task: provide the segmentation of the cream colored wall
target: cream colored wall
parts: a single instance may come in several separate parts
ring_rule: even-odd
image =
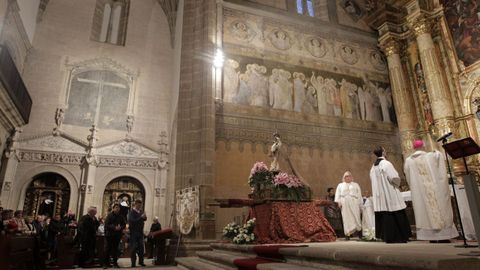
[[[77,1],[73,0],[49,1],[48,10],[44,15],[42,22],[38,24],[33,45],[34,47],[27,60],[24,78],[34,102],[30,124],[24,128],[24,136],[52,130],[55,125],[54,120],[55,111],[65,99],[63,94],[66,87],[64,83],[68,75],[65,64],[103,57],[110,58],[126,68],[139,74],[136,84],[137,102],[135,109],[135,120],[132,133],[132,137],[155,146],[160,130],[169,130],[171,89],[172,85],[172,72],[171,67],[173,60],[168,25],[164,14],[159,4],[154,1],[131,1],[126,42],[126,46],[118,46],[97,42],[90,40],[90,34],[95,5],[95,0]],[[124,138],[126,132],[110,130],[98,130],[99,144]],[[63,130],[74,135],[84,140],[89,133],[88,128],[65,125]]]
[[[35,29],[37,21],[36,22],[40,1],[41,0],[16,0],[20,9],[19,13],[30,42],[32,42],[35,33]]]
[[[23,128],[22,139],[51,133],[55,125],[55,111],[65,100],[65,84],[68,74],[66,65],[99,58],[106,58],[139,75],[135,82],[137,95],[134,110],[135,119],[131,136],[136,140],[157,150],[160,131],[171,133],[173,115],[171,106],[173,81],[173,52],[170,41],[170,33],[166,17],[157,1],[131,1],[129,13],[127,34],[125,46],[112,45],[89,40],[96,0],[51,0],[41,22],[37,24],[33,41],[33,46],[26,59],[23,77],[33,101],[30,123]],[[78,210],[79,190],[82,173],[80,166],[27,162],[21,161],[18,166],[12,188],[16,196],[10,196],[8,204],[13,208],[22,207],[26,188],[34,176],[43,172],[58,171],[63,175],[69,174],[72,193],[69,208]],[[156,176],[154,169],[137,169],[106,167],[100,167],[96,169],[93,202],[101,208],[101,201],[106,184],[117,176],[131,176],[136,178],[144,185],[146,192],[145,210],[150,219],[166,209],[153,209],[155,193],[154,189]],[[124,139],[127,131],[105,130],[98,130],[98,146],[107,143]],[[62,131],[86,142],[90,128],[68,125],[62,125]]]

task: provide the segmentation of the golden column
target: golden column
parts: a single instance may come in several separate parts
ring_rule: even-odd
[[[400,55],[400,43],[395,39],[391,37],[382,37],[380,40],[380,45],[384,52],[387,58],[388,67],[393,99],[396,113],[401,140],[402,152],[405,157],[409,155],[413,151],[412,144],[415,134],[417,118],[415,112],[413,98],[402,65]]]
[[[421,15],[414,17],[408,20],[417,42],[421,62],[423,69],[427,91],[431,104],[431,108],[435,126],[437,131],[437,136],[440,136],[454,130],[454,112],[448,87],[445,79],[441,70],[442,65],[436,53],[434,43],[430,32],[431,26],[429,21]]]

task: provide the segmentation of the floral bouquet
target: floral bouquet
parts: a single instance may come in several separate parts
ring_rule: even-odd
[[[280,172],[273,178],[274,192],[274,197],[278,198],[279,197],[284,197],[289,200],[299,201],[303,199],[310,199],[311,195],[310,189],[306,186],[303,183],[296,175],[290,175],[284,172]]]
[[[226,225],[223,230],[223,237],[224,237],[231,240],[239,234],[240,226],[234,222],[233,222]]]
[[[255,224],[256,219],[254,218],[249,220],[243,226],[243,227],[239,229],[239,233],[232,239],[233,243],[238,244],[249,244],[254,242],[255,240],[255,236],[254,232]]]
[[[273,176],[264,162],[256,162],[252,168],[248,182],[249,185],[252,189],[252,191],[259,191],[262,187],[264,188],[272,185],[272,180]]]

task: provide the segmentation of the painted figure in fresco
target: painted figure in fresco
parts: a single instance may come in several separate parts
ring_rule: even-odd
[[[288,82],[291,76],[290,72],[280,69],[273,69],[269,81],[269,89],[270,105],[275,109],[292,110],[292,102],[293,94],[292,83]]]
[[[343,117],[350,118],[357,118],[353,115],[357,116],[358,114],[358,101],[357,92],[356,94],[357,87],[356,85],[349,82],[344,79],[340,82],[340,89],[341,105],[343,116]]]
[[[305,101],[305,85],[306,87],[305,80],[305,75],[302,73],[294,72],[293,75],[294,81],[293,79],[294,95],[294,111],[299,112],[303,111],[302,110],[303,105]]]
[[[237,94],[233,99],[233,102],[237,104],[248,105],[250,104],[251,95],[251,91],[248,85],[248,74],[240,74],[239,77],[239,88]]]
[[[327,109],[327,98],[325,86],[324,82],[324,78],[321,76],[316,77],[314,72],[312,72],[312,77],[311,75],[310,81],[312,85],[316,92],[318,110],[319,114],[323,115],[327,115],[328,114]],[[332,111],[333,113],[333,109],[332,107]]]
[[[327,78],[323,81],[325,81],[325,85],[327,100],[327,114],[336,116],[340,116],[342,115],[341,106],[341,101],[338,86],[337,88],[337,83],[334,79],[330,78]]]
[[[234,97],[238,94],[239,82],[239,74],[240,72],[236,70],[239,66],[239,64],[236,60],[228,59],[225,63],[223,70],[223,77],[224,75],[223,84],[223,89],[224,93],[223,100],[226,102],[233,102]]]
[[[380,87],[377,88],[377,93],[379,100],[381,108],[382,114],[382,118],[384,122],[391,122],[390,113],[389,114],[389,109],[392,105],[391,94],[389,86],[385,89]]]
[[[358,87],[357,91],[358,95],[359,111],[360,115],[359,119],[364,120],[366,120],[365,115],[366,111],[365,104],[365,99],[366,95],[365,91],[362,87]]]
[[[251,100],[250,105],[253,106],[257,106],[266,107],[268,104],[268,95],[267,88],[268,82],[265,76],[267,70],[265,66],[261,66],[256,64],[247,65],[248,82],[248,86],[250,90],[251,95],[250,100]]]
[[[318,102],[318,100],[316,96],[316,92],[314,87],[310,85],[309,87],[308,85],[305,101],[303,105],[302,110],[305,113],[315,113],[317,112],[316,109]]]
[[[449,26],[456,49],[456,51],[460,59],[468,66],[474,63],[480,59],[480,7],[477,0],[445,0],[443,1],[445,17]]]

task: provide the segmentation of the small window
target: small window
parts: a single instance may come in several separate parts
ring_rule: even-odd
[[[297,13],[303,15],[307,15],[311,17],[314,17],[314,5],[313,0],[296,0],[296,3]]]
[[[127,28],[129,5],[129,0],[97,0],[93,22],[91,39],[96,41],[118,45],[125,45],[125,41]]]

